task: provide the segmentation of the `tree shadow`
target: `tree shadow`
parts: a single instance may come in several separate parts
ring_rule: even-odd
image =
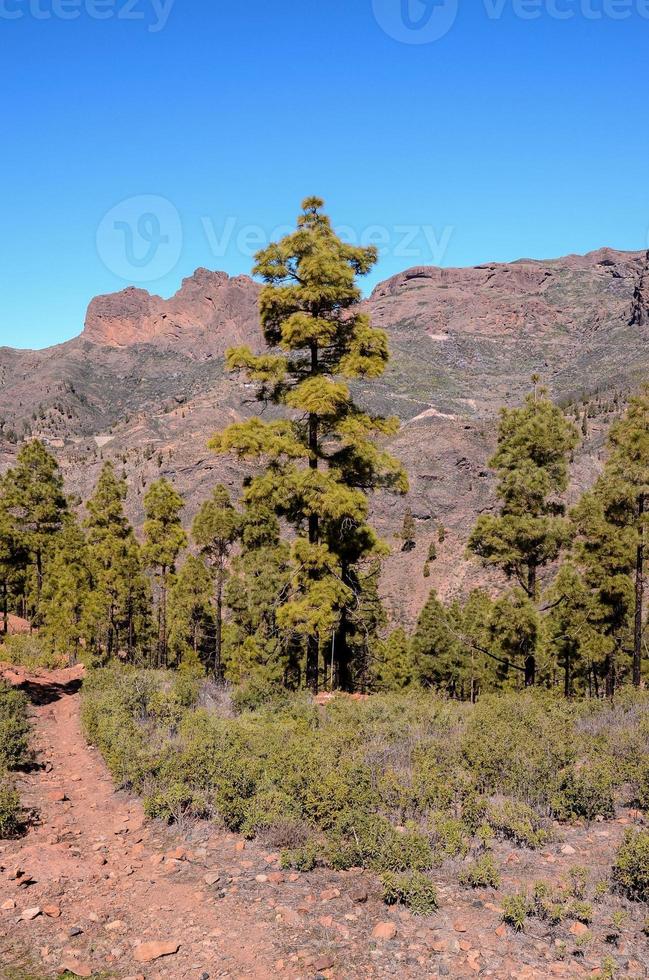
[[[41,706],[53,703],[65,696],[72,695],[78,692],[82,685],[82,680],[77,678],[64,683],[59,683],[49,680],[40,680],[26,679],[21,683],[16,685],[17,689],[24,692],[32,704]]]

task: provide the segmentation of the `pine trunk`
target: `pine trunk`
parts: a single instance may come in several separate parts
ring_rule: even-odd
[[[223,600],[223,570],[220,566],[217,568],[216,581],[217,586],[216,595],[216,613],[215,636],[215,651],[214,670],[216,681],[222,680],[222,632]]]
[[[308,635],[307,640],[306,684],[315,695],[318,691],[319,677],[319,645],[318,636]],[[318,416],[312,412],[309,416],[309,449],[310,453],[309,466],[312,470],[318,470]],[[319,540],[319,521],[317,515],[310,515],[309,520],[309,544],[317,544]],[[314,342],[311,346],[311,376],[317,374],[318,368],[318,347]]]
[[[640,494],[638,501],[638,538],[635,575],[635,611],[633,665],[633,684],[637,687],[641,687],[642,661],[642,641],[644,586],[644,526],[645,498],[644,494]]]

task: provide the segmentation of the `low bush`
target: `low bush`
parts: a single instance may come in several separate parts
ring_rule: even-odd
[[[399,873],[387,872],[382,875],[383,899],[388,905],[402,904],[409,908],[415,915],[432,915],[438,908],[438,900],[436,888],[431,880],[424,874],[418,871],[408,871]]]
[[[527,917],[531,909],[530,902],[526,894],[522,893],[518,893],[510,896],[505,896],[502,903],[502,918],[505,923],[509,925],[517,931],[523,931]]]
[[[460,872],[459,879],[460,884],[465,887],[478,888],[485,888],[490,887],[496,889],[500,886],[501,877],[497,867],[493,858],[490,854],[485,854],[470,864]]]
[[[562,773],[558,791],[552,802],[553,815],[560,820],[569,821],[575,818],[582,818],[592,822],[596,817],[611,818],[615,815],[614,794],[614,779],[609,765],[593,762],[582,766],[569,768]]]
[[[54,653],[38,634],[34,632],[4,636],[0,649],[0,660],[7,663],[32,669],[38,668],[49,669],[55,669],[68,666],[68,659]]]
[[[14,836],[21,830],[23,823],[23,813],[19,796],[14,786],[7,778],[0,779],[0,839],[6,839]]]
[[[28,757],[28,746],[29,724],[27,716],[27,700],[24,694],[0,682],[0,769],[14,769],[25,763]]]
[[[548,841],[550,836],[537,813],[529,806],[521,802],[510,800],[507,800],[490,805],[487,811],[487,820],[497,835],[504,839],[510,840],[519,845],[534,849],[542,848]]]
[[[497,872],[488,855],[494,836],[522,847],[539,848],[548,842],[547,818],[555,814],[567,819],[612,815],[613,794],[622,792],[633,771],[632,760],[649,730],[649,700],[629,696],[622,711],[618,706],[570,704],[543,691],[492,696],[474,705],[452,702],[430,692],[377,695],[362,701],[340,696],[318,706],[307,694],[278,694],[261,700],[234,690],[227,698],[227,711],[213,689],[193,674],[106,667],[90,671],[83,690],[82,717],[89,739],[101,750],[117,783],[143,795],[148,815],[171,822],[189,815],[220,820],[228,829],[252,837],[258,835],[282,852],[285,866],[307,870],[319,863],[340,869],[361,866],[389,875],[422,874],[450,859],[455,861],[473,853],[474,863],[464,870],[467,885],[496,884]],[[612,719],[613,734],[607,732],[605,718]]]
[[[620,891],[630,899],[649,903],[649,830],[628,830],[617,853],[612,874],[613,881]]]

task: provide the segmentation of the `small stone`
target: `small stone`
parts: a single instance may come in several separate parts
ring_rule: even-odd
[[[8,911],[12,910],[16,908],[16,902],[11,899],[7,899],[0,907],[0,909],[4,911]]]
[[[267,875],[265,874],[259,874],[255,876],[255,880],[259,883],[264,883],[268,881],[269,880]]]
[[[394,939],[397,933],[397,928],[394,922],[387,921],[378,923],[374,928],[372,932],[372,937],[381,940],[390,940]]]
[[[56,790],[46,793],[46,799],[50,802],[65,802],[67,799],[66,793],[61,790]]]
[[[467,932],[467,928],[466,924],[461,920],[457,920],[453,925],[454,930],[459,933],[463,933]]]
[[[355,903],[359,904],[363,904],[367,902],[368,898],[368,892],[366,888],[362,886],[358,886],[349,893],[351,900]]]
[[[320,900],[324,902],[330,901],[340,896],[340,891],[336,888],[330,888],[322,891],[320,895]]]
[[[579,922],[574,922],[571,926],[569,931],[573,936],[580,937],[586,935],[589,931],[587,926],[583,923]]]
[[[166,942],[148,942],[138,945],[134,951],[134,958],[137,962],[146,963],[151,962],[162,957],[176,954],[180,947],[180,943],[172,941]]]
[[[204,876],[204,882],[209,886],[213,885],[220,881],[220,875],[216,873],[209,873]]]
[[[36,918],[41,915],[41,907],[32,907],[34,908],[25,909],[20,918],[26,921],[30,921]]]
[[[73,938],[83,934],[83,929],[78,926],[74,926],[69,929],[68,936],[71,938]]]
[[[90,978],[93,974],[93,968],[88,964],[70,957],[66,957],[61,963],[61,969],[66,971],[77,977]]]
[[[47,917],[54,918],[58,918],[61,914],[61,910],[58,906],[54,905],[47,905],[43,907],[43,912]]]
[[[576,850],[571,845],[567,844],[561,847],[561,853],[566,856],[571,856],[576,854]]]
[[[246,842],[243,840],[239,841],[237,841],[235,845],[235,851],[238,852],[242,852],[244,851],[246,846]]]
[[[325,970],[331,969],[334,965],[334,958],[331,954],[326,954],[319,957],[314,961],[313,966],[314,969],[319,972]]]
[[[267,878],[269,882],[275,884],[279,884],[283,883],[285,879],[283,873],[279,871],[276,871],[268,873]]]
[[[109,931],[114,932],[120,931],[125,928],[125,923],[120,920],[115,920],[106,924],[105,928]]]

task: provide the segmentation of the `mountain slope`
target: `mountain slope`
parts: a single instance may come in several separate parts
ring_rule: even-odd
[[[414,553],[395,552],[386,567],[385,589],[397,615],[411,619],[432,584],[446,594],[468,587],[480,577],[477,567],[461,560],[467,535],[477,514],[494,506],[493,482],[485,464],[493,446],[498,408],[521,401],[536,371],[563,403],[584,399],[589,409],[588,436],[575,461],[573,494],[591,482],[597,472],[606,430],[619,402],[649,375],[649,253],[603,251],[548,261],[529,260],[464,269],[413,268],[378,285],[365,304],[375,323],[388,331],[393,358],[385,378],[357,392],[368,407],[401,417],[403,427],[391,446],[410,471],[412,488],[409,502],[417,519],[420,537]],[[244,342],[258,348],[261,341],[256,308],[259,288],[251,279],[198,269],[169,301],[132,288],[91,301],[82,335],[66,344],[36,353],[0,348],[0,465],[8,465],[15,452],[15,438],[31,433],[45,438],[59,456],[70,486],[84,498],[90,492],[103,458],[115,458],[129,477],[129,511],[138,522],[145,485],[162,473],[174,480],[188,501],[187,520],[218,478],[238,492],[242,470],[230,461],[212,457],[205,447],[210,432],[259,409],[250,386],[224,372],[223,353],[230,345]],[[389,537],[399,530],[406,502],[379,494],[373,504],[380,529]],[[425,553],[440,523],[448,530],[430,579],[421,576]]]

